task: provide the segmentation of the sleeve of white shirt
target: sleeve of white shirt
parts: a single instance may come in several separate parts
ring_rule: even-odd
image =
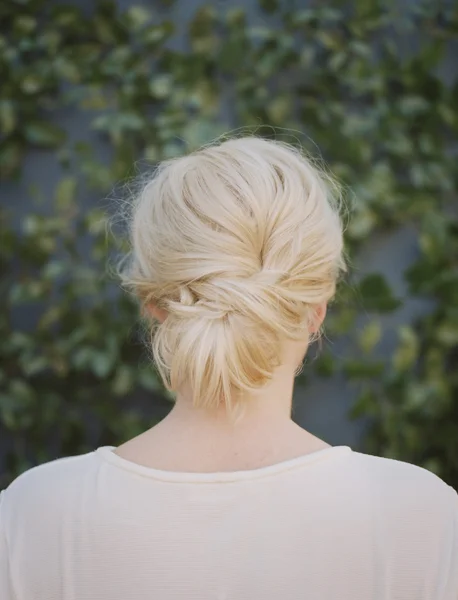
[[[5,531],[5,526],[2,515],[2,501],[4,492],[0,492],[0,598],[3,600],[16,600],[12,587],[10,568],[9,561],[8,548]]]
[[[446,597],[452,600],[458,599],[458,494],[452,489],[454,510],[452,528],[453,526],[453,544],[450,566],[449,591]]]

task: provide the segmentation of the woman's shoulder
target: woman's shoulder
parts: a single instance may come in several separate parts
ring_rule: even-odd
[[[425,468],[400,460],[375,456],[352,451],[350,465],[350,478],[357,480],[368,490],[379,497],[386,503],[395,503],[399,506],[407,505],[411,500],[418,509],[423,508],[427,511],[443,508],[449,516],[451,511],[458,513],[458,496],[455,490],[438,476]]]
[[[353,452],[350,480],[361,482],[362,502],[356,503],[361,515],[364,515],[364,504],[369,507],[367,513],[371,514],[376,524],[377,536],[388,555],[399,557],[399,565],[405,565],[407,555],[414,569],[423,564],[426,572],[435,561],[442,561],[444,577],[449,581],[450,590],[456,591],[458,572],[452,567],[458,563],[458,496],[456,491],[438,476],[427,469],[399,460],[384,458]]]
[[[92,471],[92,467],[96,461],[94,451],[89,453],[68,457],[59,458],[33,467],[20,474],[1,494],[1,509],[3,515],[17,513],[31,505],[35,507],[39,506],[51,508],[62,500],[63,496],[70,493],[81,485],[81,481]]]

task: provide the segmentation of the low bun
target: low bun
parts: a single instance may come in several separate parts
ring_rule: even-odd
[[[122,273],[124,284],[133,291],[144,305],[151,303],[167,312],[167,318],[153,327],[152,344],[153,356],[167,388],[177,390],[185,384],[191,387],[195,406],[212,408],[224,401],[230,410],[235,409],[234,397],[243,405],[243,392],[249,392],[266,385],[280,361],[280,346],[283,339],[304,339],[308,335],[311,312],[318,305],[332,298],[339,273],[344,267],[342,255],[342,228],[328,178],[320,172],[292,146],[254,138],[233,139],[162,164],[134,202],[130,227],[132,247],[131,259]]]

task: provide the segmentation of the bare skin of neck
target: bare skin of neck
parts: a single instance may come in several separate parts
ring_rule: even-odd
[[[188,390],[183,390],[177,394],[175,405],[167,417],[154,427],[118,447],[115,451],[121,457],[132,462],[156,469],[179,472],[213,472],[250,470],[278,463],[328,448],[328,444],[295,424],[291,416],[295,371],[298,364],[298,351],[300,357],[304,357],[304,350],[295,343],[286,349],[284,362],[275,372],[271,382],[264,388],[246,399],[246,411],[242,419],[235,423],[228,419],[224,405],[212,411],[193,408]]]

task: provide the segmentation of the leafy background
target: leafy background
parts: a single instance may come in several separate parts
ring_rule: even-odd
[[[178,155],[236,127],[249,127],[260,135],[288,135],[316,154],[316,145],[330,168],[347,186],[352,215],[345,232],[354,273],[340,291],[327,328],[327,338],[344,340],[341,352],[327,342],[310,367],[318,378],[340,377],[355,396],[349,417],[363,421],[367,433],[360,449],[426,466],[458,489],[458,233],[457,186],[458,69],[443,70],[458,47],[458,3],[419,0],[408,4],[378,0],[295,3],[266,0],[258,2],[256,23],[245,11],[247,3],[202,3],[178,33],[169,11],[173,2],[128,3],[127,7],[101,0],[91,3],[9,0],[0,4],[0,71],[0,175],[2,179],[0,349],[0,451],[3,462],[0,489],[25,468],[53,457],[89,451],[96,445],[114,444],[136,434],[165,414],[170,406],[139,342],[136,329],[137,309],[131,299],[119,293],[106,259],[123,250],[122,238],[110,234],[106,222],[118,197],[125,197],[129,178],[163,158]],[[367,255],[378,236],[394,235],[414,239],[414,260],[402,275],[403,294],[399,295],[382,273],[364,267]],[[61,177],[50,192],[46,168],[32,184],[23,178],[26,158],[39,151],[57,164]],[[414,300],[424,308],[400,323],[388,355],[381,353],[388,315],[399,313]],[[71,128],[73,114],[85,115],[81,132]]]

